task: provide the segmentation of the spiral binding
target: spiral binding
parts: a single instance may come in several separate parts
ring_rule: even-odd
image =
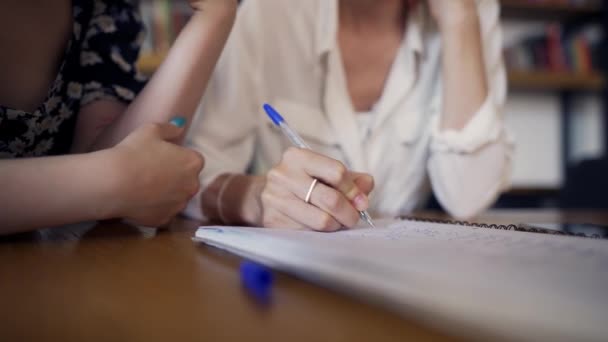
[[[397,219],[408,221],[438,224],[447,224],[454,225],[477,228],[495,229],[502,230],[536,233],[553,235],[572,236],[588,238],[601,239],[601,236],[594,234],[575,233],[535,227],[531,227],[513,224],[505,225],[480,223],[476,223],[467,221],[456,220],[436,219],[423,218],[410,216],[401,216]]]

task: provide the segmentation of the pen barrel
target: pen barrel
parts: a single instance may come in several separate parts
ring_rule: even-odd
[[[282,131],[289,139],[292,143],[294,145],[297,147],[305,149],[311,149],[309,145],[292,129],[284,122],[280,123],[280,128]]]

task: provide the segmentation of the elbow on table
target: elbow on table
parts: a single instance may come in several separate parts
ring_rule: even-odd
[[[483,200],[477,199],[475,201],[465,200],[459,200],[457,199],[444,202],[440,199],[438,199],[443,208],[453,217],[460,220],[467,220],[473,218],[492,206],[498,196],[499,192],[497,191],[491,196],[487,196]]]
[[[459,219],[470,219],[492,206],[503,190],[507,188],[510,171],[510,161],[508,157],[494,159],[491,167],[482,167],[473,163],[468,163],[461,159],[457,159],[449,161],[444,160],[430,169],[430,177],[433,190],[441,206],[452,216]]]

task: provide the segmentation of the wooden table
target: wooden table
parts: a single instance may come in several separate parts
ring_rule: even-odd
[[[47,234],[38,233],[0,239],[0,339],[7,341],[208,341],[231,340],[256,341],[352,341],[455,340],[382,309],[282,274],[276,274],[276,283],[270,305],[257,304],[241,288],[238,272],[239,258],[192,242],[191,238],[199,223],[178,219],[168,231],[135,228],[119,223],[103,223],[90,228],[62,228]],[[503,211],[486,213],[476,220],[489,223],[579,221],[608,224],[608,213],[594,212],[562,212]],[[442,217],[436,214],[425,213],[425,217]]]

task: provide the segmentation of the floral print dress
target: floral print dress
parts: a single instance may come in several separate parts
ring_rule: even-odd
[[[145,79],[137,70],[135,65],[143,39],[144,32],[135,1],[129,0],[72,0],[73,30],[61,66],[44,102],[32,113],[0,105],[0,158],[32,157],[67,154],[70,150],[78,113],[81,107],[96,100],[103,99],[113,99],[129,104],[145,84]]]

